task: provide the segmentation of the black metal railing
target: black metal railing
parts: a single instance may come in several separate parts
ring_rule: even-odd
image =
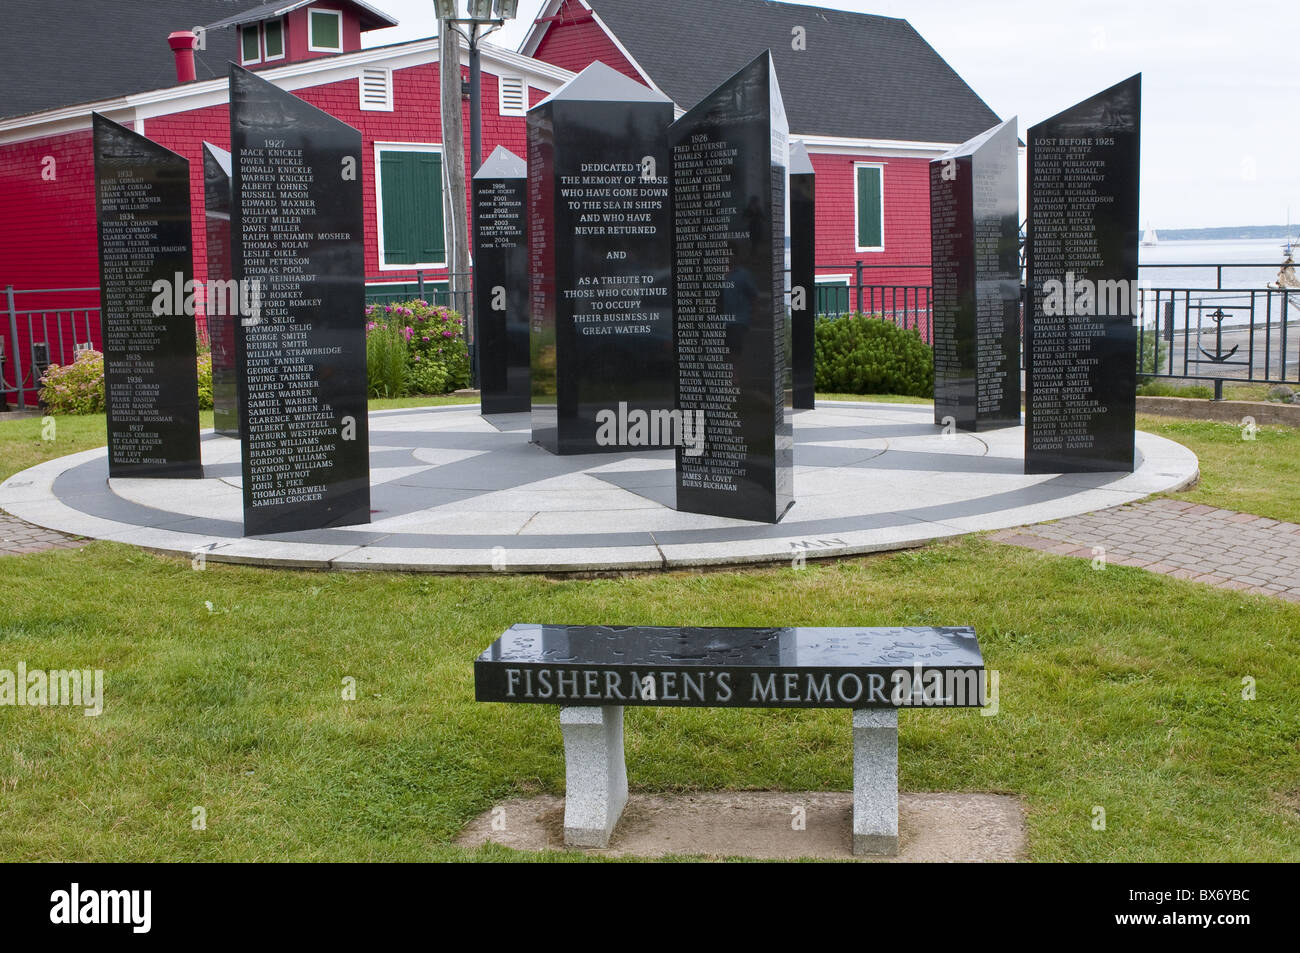
[[[423,271],[416,271],[413,278],[396,278],[389,276],[374,276],[366,278],[365,300],[367,305],[377,304],[386,305],[417,299],[426,300],[432,304],[448,307],[464,316],[468,313],[472,292],[472,273],[443,273],[434,278],[427,278]]]
[[[67,298],[85,298],[91,295],[98,296],[99,288],[81,288],[17,290],[11,285],[5,287],[0,307],[3,312],[0,322],[0,409],[5,409],[12,398],[20,410],[35,404],[41,378],[51,364],[64,365],[74,362],[78,350],[95,346],[100,337],[100,310],[98,306],[68,306],[49,296],[58,295]]]
[[[823,276],[816,289],[816,313],[820,319],[832,319],[854,313],[876,315],[900,326],[916,330],[927,344],[933,344],[932,298],[930,284],[919,281],[885,283],[874,281],[874,276],[884,272],[895,276],[900,272],[915,273],[919,279],[929,277],[930,265],[886,265],[870,264],[859,260],[848,264],[817,263],[817,271]],[[838,279],[824,279],[825,274],[832,272],[848,275],[841,284]]]

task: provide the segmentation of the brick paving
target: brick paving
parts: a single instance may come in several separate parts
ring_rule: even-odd
[[[88,544],[90,540],[70,536],[30,524],[0,512],[0,556],[22,554],[56,549],[77,548]]]
[[[1279,597],[1300,603],[1300,525],[1173,499],[1154,499],[1042,524],[1004,530],[991,534],[992,540],[1063,555],[1091,559],[1103,554],[1107,564],[1130,566],[1224,588]]]

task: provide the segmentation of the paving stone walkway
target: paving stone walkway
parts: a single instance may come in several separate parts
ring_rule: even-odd
[[[996,541],[1063,555],[1092,559],[1102,554],[1108,564],[1140,567],[1146,570],[1229,589],[1246,591],[1300,602],[1300,525],[1173,499],[1153,499],[1035,525],[999,531],[990,536]]]
[[[90,540],[75,537],[33,525],[0,512],[0,556],[22,554],[62,548],[78,548],[88,544]]]

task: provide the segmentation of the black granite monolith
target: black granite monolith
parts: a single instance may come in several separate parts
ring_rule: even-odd
[[[934,349],[934,416],[936,424],[974,431],[1020,425],[1020,335],[1019,226],[1016,123],[1013,118],[994,127],[930,162],[930,188]]]
[[[474,311],[478,320],[479,343],[478,352],[482,414],[529,412],[530,406],[528,249],[526,224],[527,172],[525,161],[499,145],[473,176],[474,252]]]
[[[785,183],[788,159],[788,126],[770,54],[765,51],[677,120],[669,131],[674,219],[673,294],[678,365],[678,402],[685,430],[703,428],[703,439],[678,448],[676,468],[678,510],[775,523],[792,504],[793,433],[785,396],[787,355],[784,260]]]
[[[237,289],[233,282],[231,254],[231,157],[228,151],[205,141],[203,145],[207,282],[213,293],[208,295],[205,310],[212,364],[212,389],[214,408],[214,430],[225,436],[239,439],[238,378],[236,363],[235,330],[239,319]]]
[[[189,162],[185,158],[94,112],[92,116],[101,295],[101,318],[110,477],[201,478],[195,314],[200,291],[193,278]]]
[[[670,239],[666,131],[674,116],[671,100],[597,61],[530,110],[527,117],[532,440],[556,454],[620,451],[673,446],[674,368],[670,290]]]
[[[789,169],[791,300],[791,349],[792,405],[794,409],[813,409],[815,405],[815,325],[817,309],[815,274],[815,172],[803,141],[796,141],[791,146]]]
[[[1138,218],[1141,80],[1140,73],[1029,129],[1028,149],[1029,220],[1027,254],[1028,312],[1025,324],[1026,411],[1025,471],[1030,474],[1099,471],[1133,471],[1135,462],[1136,314],[1140,307],[1138,280]]]
[[[233,174],[233,274],[241,283],[241,312],[236,335],[240,407],[243,413],[242,463],[245,535],[257,535],[365,523],[370,520],[362,207],[362,140],[359,131],[232,63],[230,85]]]

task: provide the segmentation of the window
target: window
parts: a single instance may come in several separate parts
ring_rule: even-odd
[[[815,277],[816,289],[816,315],[842,315],[850,312],[850,275],[819,275]]]
[[[380,237],[380,268],[440,267],[446,264],[441,153],[438,146],[409,144],[375,145],[376,159],[377,224]]]
[[[243,25],[240,30],[241,40],[241,65],[247,65],[261,62],[260,47],[260,24],[252,23]]]
[[[310,9],[308,13],[309,33],[308,47],[310,51],[325,52],[342,52],[341,34],[342,30],[342,12],[328,10]]]
[[[283,26],[283,20],[270,20],[263,23],[264,46],[264,59],[268,61],[280,59],[285,57]]]
[[[364,67],[359,77],[360,95],[360,106],[361,110],[384,111],[393,111],[391,69],[383,67]]]
[[[855,221],[856,251],[883,251],[883,166],[859,164],[855,167],[856,188]]]
[[[511,76],[500,76],[499,81],[499,114],[503,116],[525,116],[527,112],[527,86],[523,77]]]

